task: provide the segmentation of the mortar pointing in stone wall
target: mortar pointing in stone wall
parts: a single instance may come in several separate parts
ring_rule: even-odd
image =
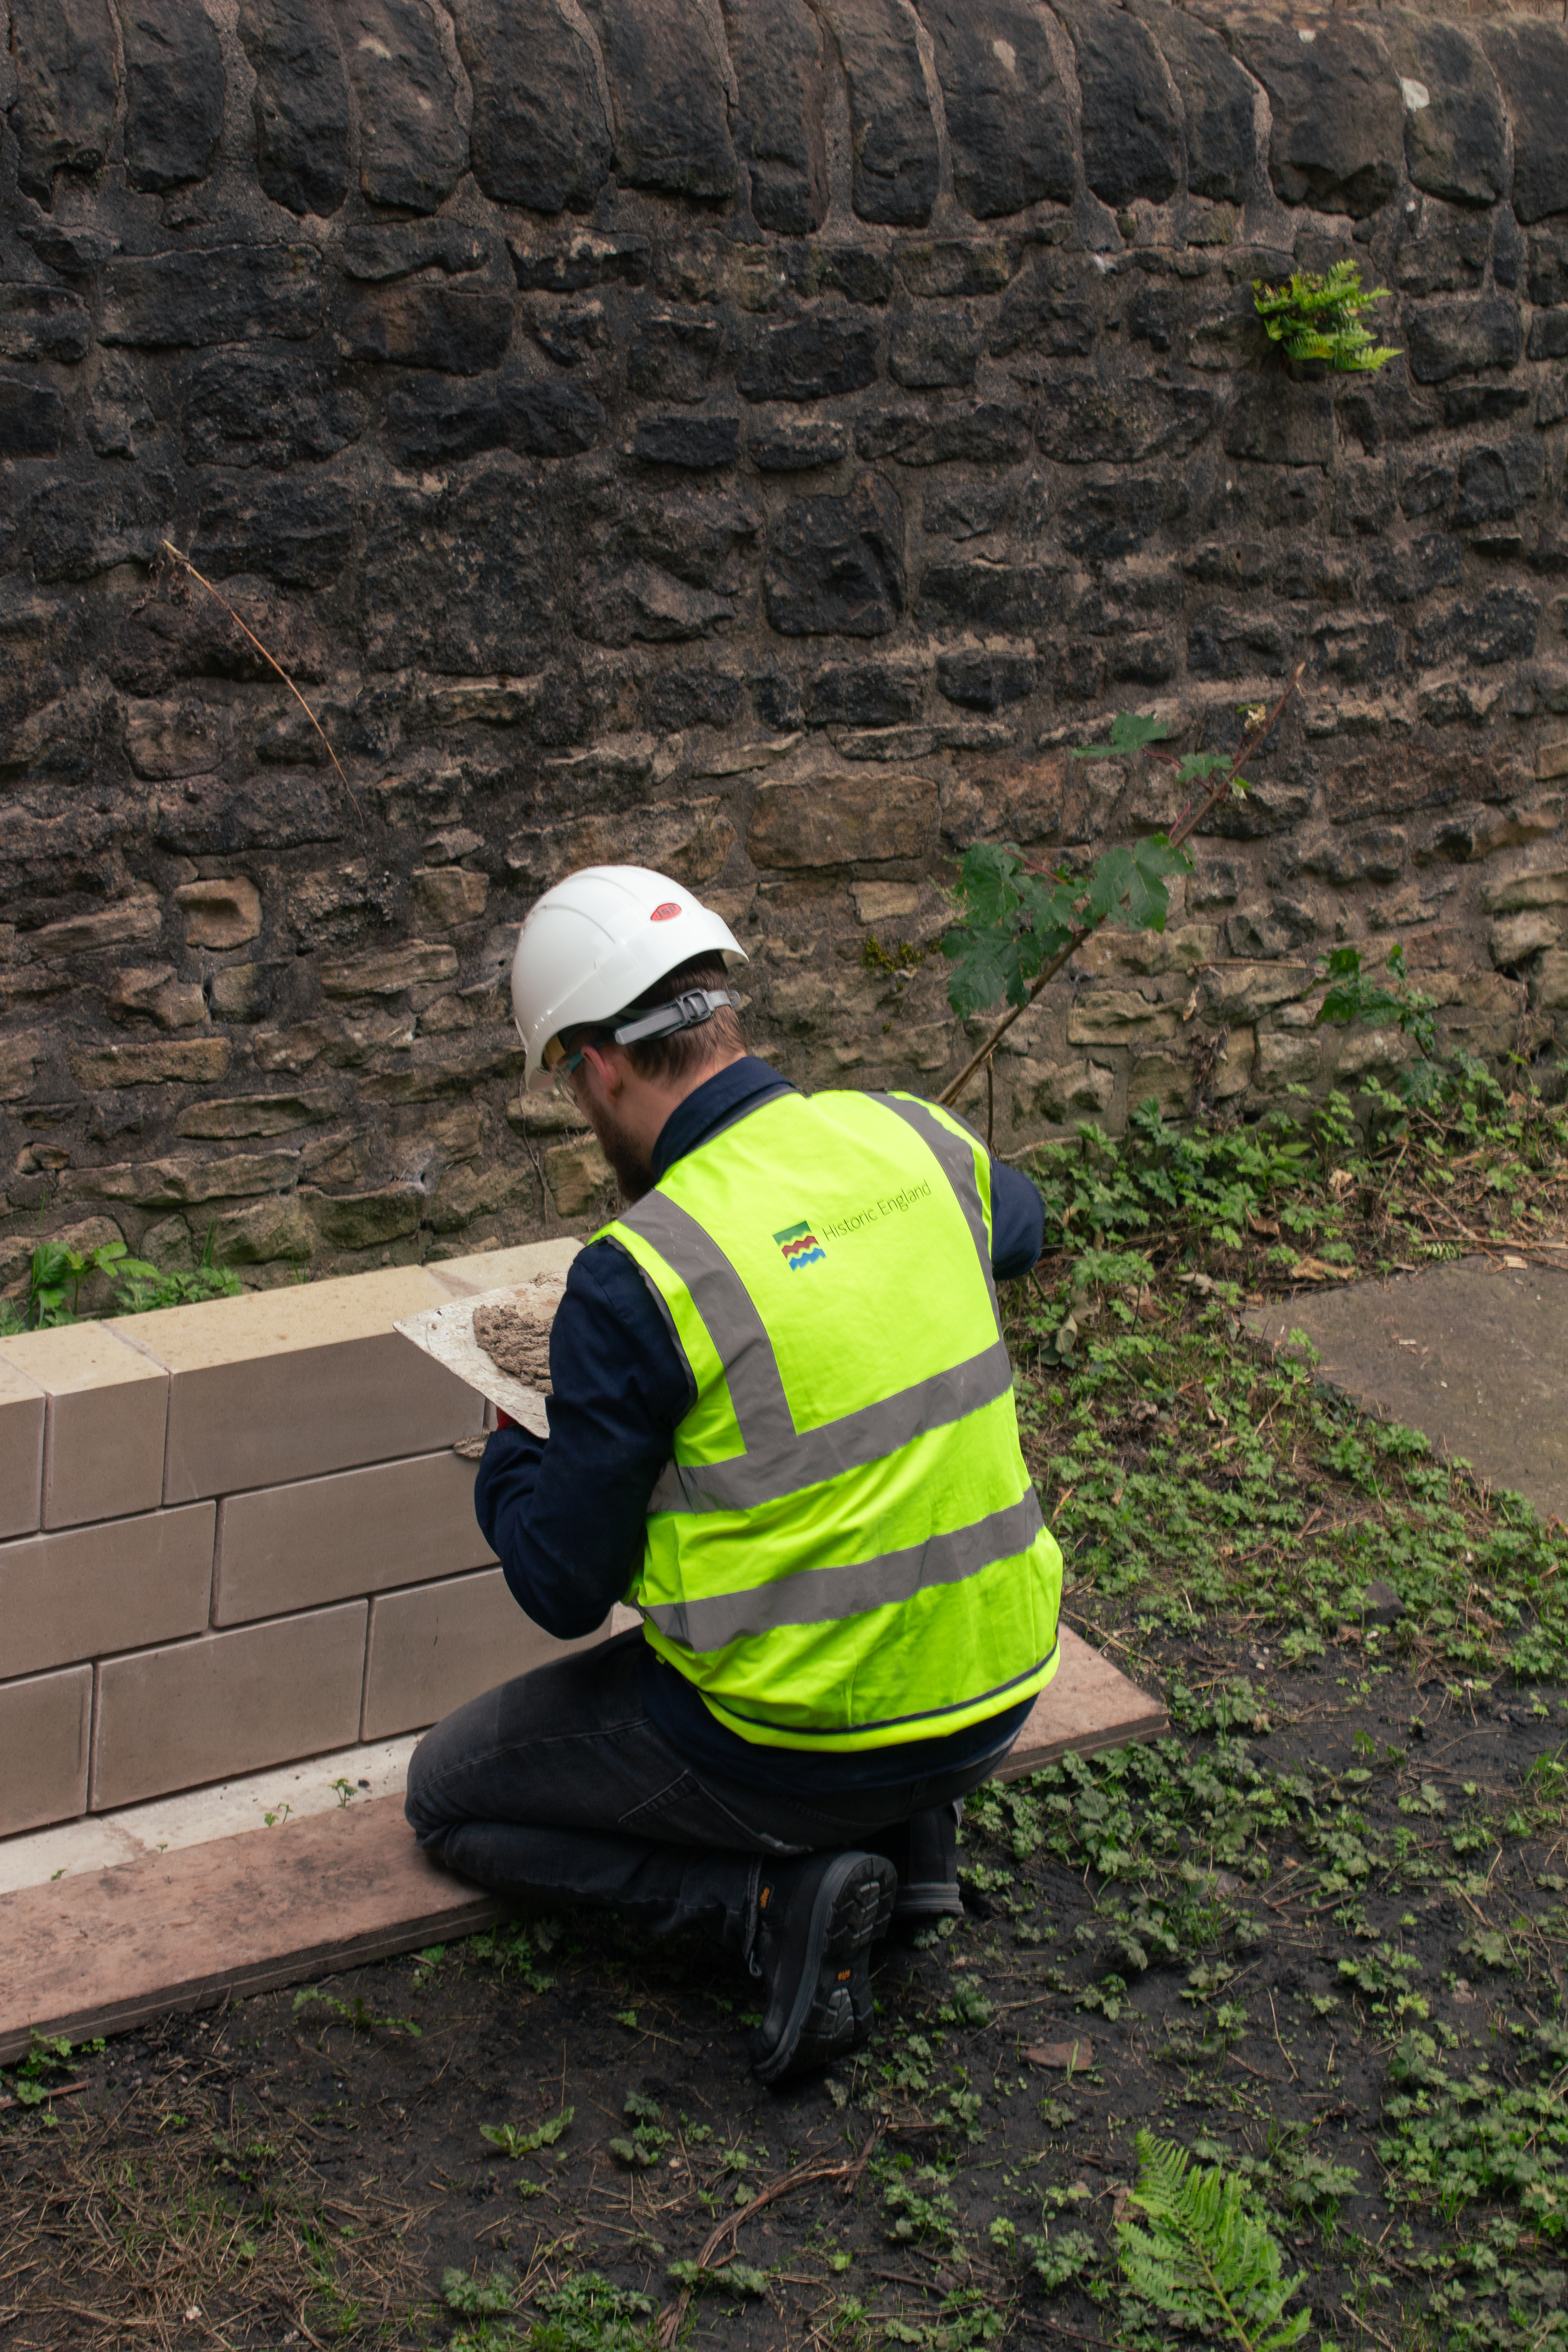
[[[0,437],[8,499],[0,528],[0,989],[6,1213],[0,1286],[46,1228],[179,1265],[204,1245],[260,1284],[589,1226],[606,1171],[563,1106],[515,1106],[518,1057],[500,987],[519,921],[552,878],[599,858],[670,869],[721,907],[753,957],[752,1033],[794,1078],[938,1090],[968,1056],[931,956],[944,858],[980,838],[1081,864],[1116,826],[1163,827],[1174,812],[1065,760],[1118,705],[1156,708],[1185,745],[1232,751],[1249,705],[1308,666],[1258,794],[1209,829],[1163,940],[1100,941],[1013,1027],[995,1060],[998,1146],[1195,1094],[1188,1038],[1230,1033],[1217,1086],[1241,1109],[1358,1073],[1311,1015],[1322,949],[1401,937],[1453,1045],[1541,1052],[1568,1011],[1562,782],[1567,773],[1568,32],[1523,15],[1487,22],[1016,0],[738,0],[672,21],[633,0],[381,11],[245,0],[236,18],[88,0],[68,57],[43,0],[16,0],[0,162]],[[1396,292],[1384,336],[1403,355],[1366,381],[1292,383],[1253,315],[1251,285],[1350,258]],[[163,538],[186,550],[318,709],[367,822],[357,828],[310,726],[224,616],[143,584]]]

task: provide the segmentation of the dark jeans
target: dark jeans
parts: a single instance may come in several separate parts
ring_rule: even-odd
[[[960,1797],[989,1776],[1009,1745],[960,1770],[812,1803],[695,1773],[648,1718],[638,1691],[639,1628],[496,1687],[454,1712],[424,1738],[410,1761],[405,1811],[422,1846],[455,1871],[533,1908],[565,1903],[610,1909],[653,1935],[699,1931],[738,1958],[750,1957],[763,1858],[848,1848],[912,1815]]]

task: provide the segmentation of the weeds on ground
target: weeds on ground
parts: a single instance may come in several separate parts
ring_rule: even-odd
[[[0,1297],[0,1338],[69,1324],[79,1319],[81,1286],[94,1276],[108,1277],[110,1314],[127,1315],[239,1294],[242,1286],[236,1273],[211,1265],[213,1235],[210,1231],[201,1264],[186,1272],[168,1272],[129,1255],[123,1241],[110,1242],[81,1253],[60,1242],[43,1242],[31,1255],[26,1286],[19,1298]]]

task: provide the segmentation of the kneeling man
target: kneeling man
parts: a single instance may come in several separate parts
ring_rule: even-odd
[[[994,1286],[1037,1256],[1044,1221],[1037,1193],[947,1112],[904,1095],[836,1090],[806,1097],[744,1048],[729,973],[746,960],[725,924],[677,883],[637,867],[596,867],[572,876],[540,899],[519,938],[511,989],[531,1089],[559,1086],[594,1128],[628,1204],[574,1260],[552,1334],[548,1442],[505,1423],[489,1441],[475,1486],[479,1521],[521,1608],[559,1638],[586,1637],[625,1600],[642,1625],[490,1690],[427,1734],[410,1764],[407,1811],[422,1844],[456,1871],[526,1904],[605,1906],[653,1934],[705,1933],[760,1979],[763,2015],[752,2063],[768,2084],[837,2059],[869,2035],[869,1948],[891,1925],[956,1910],[955,1801],[996,1769],[1056,1665],[1061,1563],[1023,1461]]]

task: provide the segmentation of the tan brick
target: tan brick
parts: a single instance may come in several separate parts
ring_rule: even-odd
[[[89,1805],[100,1811],[353,1743],[359,1717],[368,1604],[362,1601],[110,1660],[101,1667]]]
[[[197,1632],[208,1622],[216,1506],[205,1504],[27,1538],[0,1547],[0,1676],[14,1676]]]
[[[604,1638],[604,1629],[580,1642],[562,1643],[533,1623],[517,1605],[499,1569],[380,1597],[373,1601],[361,1738],[373,1739],[426,1727],[486,1689]]]
[[[491,1564],[495,1557],[479,1533],[472,1508],[475,1465],[447,1451],[232,1496],[220,1507],[214,1623],[226,1626]]]
[[[6,1835],[78,1816],[85,1811],[92,1685],[92,1667],[83,1664],[58,1673],[0,1685],[0,1835]]]
[[[37,1383],[48,1399],[44,1471],[42,1526],[53,1529],[155,1510],[162,1500],[168,1375],[101,1323],[85,1323],[21,1335],[0,1343],[2,1358]]]
[[[231,950],[256,937],[261,927],[261,903],[255,884],[244,877],[197,880],[176,887],[174,898],[184,912],[187,944],[222,950]]]
[[[73,1077],[85,1091],[151,1084],[205,1084],[221,1080],[227,1071],[233,1052],[228,1039],[216,1036],[138,1045],[71,1047],[67,1056]]]
[[[41,1513],[42,1464],[46,1399],[35,1383],[0,1357],[0,1538],[28,1533],[39,1527]]]
[[[124,1327],[134,1343],[172,1372],[164,1497],[168,1503],[276,1485],[374,1461],[395,1460],[436,1448],[479,1430],[482,1408],[478,1395],[393,1330],[395,1321],[449,1299],[452,1292],[420,1267],[396,1268],[140,1315]]]
[[[1536,761],[1536,779],[1543,781],[1568,775],[1568,738],[1552,743],[1541,745],[1538,749]]]

